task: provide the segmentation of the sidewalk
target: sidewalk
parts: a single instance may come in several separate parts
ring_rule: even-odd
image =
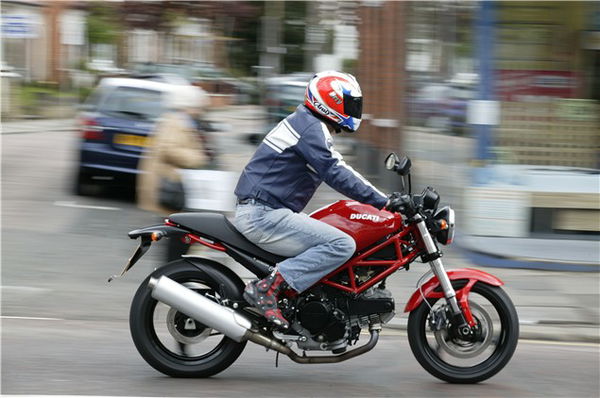
[[[75,129],[75,118],[71,118],[67,119],[48,119],[26,120],[27,119],[20,120],[2,121],[0,130],[1,134],[8,134],[31,133],[55,131],[66,131]]]
[[[461,236],[455,241],[465,257],[476,263],[493,267],[536,269],[562,271],[589,272],[600,272],[600,241],[592,240],[559,239],[555,238],[543,239],[473,236]]]

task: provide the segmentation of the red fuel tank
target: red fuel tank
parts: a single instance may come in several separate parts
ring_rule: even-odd
[[[402,219],[400,214],[392,213],[385,210],[378,210],[372,206],[349,200],[340,200],[328,206],[313,212],[310,216],[335,227],[345,232],[354,238],[358,250],[361,250],[384,238],[387,235],[398,230],[402,227]]]

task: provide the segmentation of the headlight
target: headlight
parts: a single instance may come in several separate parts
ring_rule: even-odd
[[[455,223],[455,215],[454,210],[449,207],[450,206],[445,206],[437,211],[434,215],[434,219],[442,226],[442,229],[435,234],[437,241],[442,244],[445,245],[452,243],[454,235]]]

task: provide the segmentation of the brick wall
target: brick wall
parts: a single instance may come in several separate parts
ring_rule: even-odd
[[[407,8],[405,2],[382,2],[375,6],[365,5],[361,6],[359,10],[360,21],[359,28],[359,45],[360,51],[358,73],[357,77],[361,85],[364,97],[364,106],[363,113],[367,115],[361,126],[358,138],[365,140],[379,150],[400,150],[401,144],[402,130],[401,126],[405,115],[404,96],[405,86],[405,33],[405,17]]]

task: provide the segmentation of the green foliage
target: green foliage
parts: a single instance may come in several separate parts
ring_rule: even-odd
[[[357,60],[355,59],[351,59],[347,58],[349,59],[343,59],[342,64],[342,71],[348,73],[355,75],[357,71],[356,72],[357,64]]]
[[[238,16],[231,16],[230,21],[232,24],[232,29],[228,34],[234,39],[227,43],[227,54],[229,58],[229,64],[232,74],[236,76],[250,76],[256,74],[252,67],[259,64],[259,56],[258,43],[261,26],[261,20],[260,15],[263,15],[264,9],[264,2],[254,2],[250,5],[257,8],[252,12],[256,13],[256,16],[249,15],[248,17]]]
[[[94,2],[89,8],[89,12],[86,19],[87,26],[88,42],[91,44],[112,44],[116,43],[119,33],[118,14],[114,7],[111,3],[99,2]]]
[[[50,104],[54,104],[75,99],[77,92],[61,90],[56,82],[33,82],[18,86],[16,93],[17,101],[21,109],[25,110],[29,114],[40,114],[42,108]]]

